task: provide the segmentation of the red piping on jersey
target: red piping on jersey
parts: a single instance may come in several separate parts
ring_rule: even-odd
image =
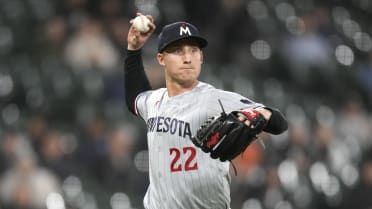
[[[138,96],[137,96],[134,102],[134,111],[137,116],[139,116],[139,114],[137,110],[137,102]]]

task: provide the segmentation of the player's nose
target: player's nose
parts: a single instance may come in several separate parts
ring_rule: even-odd
[[[185,52],[183,58],[184,63],[191,63],[192,54],[189,52]]]

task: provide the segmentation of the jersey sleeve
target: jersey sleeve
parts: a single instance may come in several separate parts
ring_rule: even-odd
[[[217,115],[218,114],[222,112],[222,109],[218,101],[219,100],[220,100],[224,109],[226,113],[229,113],[236,110],[245,109],[254,109],[260,107],[264,107],[264,105],[260,103],[257,103],[252,100],[245,97],[237,93],[233,92],[226,91],[218,89],[216,89],[208,93],[207,106],[207,111],[209,116]]]
[[[149,98],[151,95],[153,91],[152,90],[150,91],[146,91],[141,93],[136,97],[134,106],[135,114],[145,120],[148,116],[148,110],[147,105]]]

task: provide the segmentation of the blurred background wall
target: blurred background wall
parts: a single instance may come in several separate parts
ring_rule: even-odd
[[[277,107],[284,112],[290,123],[289,131],[279,136],[262,135],[266,145],[265,150],[257,143],[249,147],[243,155],[235,160],[239,175],[232,178],[232,209],[372,209],[372,180],[371,123],[372,87],[372,1],[366,0],[121,0],[0,0],[0,209],[142,209],[142,201],[148,182],[148,161],[145,124],[128,112],[124,104],[123,75],[122,69],[126,46],[126,36],[130,21],[137,11],[153,15],[158,26],[156,33],[143,49],[145,69],[154,88],[164,86],[163,71],[155,59],[157,41],[156,37],[162,25],[175,21],[191,21],[209,39],[209,45],[205,50],[205,59],[201,79],[218,87],[238,92],[258,102]]]

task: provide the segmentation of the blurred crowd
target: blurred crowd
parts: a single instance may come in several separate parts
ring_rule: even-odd
[[[123,65],[129,21],[138,12],[152,15],[159,29],[168,22],[184,20],[194,23],[209,41],[209,46],[204,50],[205,58],[201,79],[218,87],[240,93],[258,102],[279,108],[287,117],[290,125],[288,131],[278,137],[265,134],[234,161],[238,175],[232,174],[232,209],[372,209],[372,139],[372,28],[369,22],[372,12],[372,3],[364,0],[190,0],[135,0],[131,1],[109,0],[0,0],[0,209],[140,209],[148,183],[148,161],[145,123],[127,112],[124,102]],[[157,39],[155,34],[143,49],[145,68],[153,88],[164,87],[163,70],[155,60]]]

